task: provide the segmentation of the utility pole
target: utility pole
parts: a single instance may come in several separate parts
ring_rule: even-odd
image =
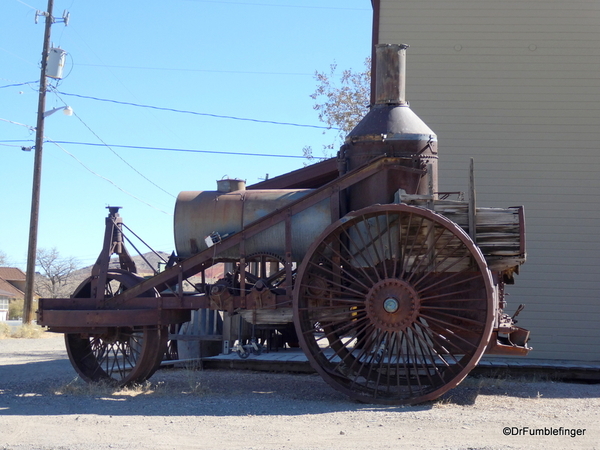
[[[27,265],[26,274],[26,282],[23,315],[23,323],[28,324],[34,319],[32,310],[37,248],[37,242],[39,211],[44,130],[44,123],[46,103],[47,79],[47,66],[50,48],[51,27],[55,20],[53,13],[54,0],[48,0],[47,12],[36,11],[36,24],[38,15],[45,16],[45,28],[42,55],[36,130],[35,145],[35,156],[34,161],[32,195]],[[63,21],[67,26],[68,20],[68,13],[63,13]]]

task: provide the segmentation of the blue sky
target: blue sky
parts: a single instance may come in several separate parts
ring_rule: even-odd
[[[318,157],[321,147],[334,141],[337,133],[321,129],[310,95],[315,89],[314,70],[327,71],[335,61],[340,69],[362,70],[365,57],[370,54],[372,9],[370,0],[222,0],[120,1],[54,0],[54,15],[60,17],[65,9],[71,13],[68,27],[59,22],[52,26],[52,43],[68,52],[64,79],[52,82],[45,110],[69,104],[76,114],[70,117],[57,113],[45,119],[45,136],[52,141],[44,144],[38,248],[57,247],[62,256],[76,257],[82,266],[93,263],[101,248],[107,206],[121,206],[124,222],[156,250],[173,251],[172,214],[178,192],[186,190],[215,190],[216,180],[225,177],[246,179],[249,184],[303,167],[302,148],[311,145]],[[44,19],[35,24],[35,10],[46,11],[48,0],[4,0],[0,9],[4,18],[0,33],[0,181],[3,218],[0,222],[0,248],[14,265],[25,269],[29,227],[34,153],[20,150],[34,144],[36,120]],[[245,156],[226,152],[281,156]],[[282,122],[309,126],[282,125],[265,122]],[[249,121],[214,116],[222,116],[257,120]]]

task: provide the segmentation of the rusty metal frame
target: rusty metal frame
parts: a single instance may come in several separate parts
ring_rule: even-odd
[[[135,263],[126,249],[123,243],[122,224],[122,219],[118,213],[120,207],[107,207],[109,210],[109,215],[105,220],[105,232],[102,250],[91,271],[91,298],[102,299],[104,295],[104,286],[106,282],[111,255],[115,253],[119,255],[119,263],[122,270],[135,273],[137,271]],[[98,286],[102,286],[101,290]]]
[[[286,222],[286,282],[289,287],[285,295],[277,295],[276,304],[290,304],[292,299],[291,290],[292,283],[291,238],[291,216],[308,208],[319,202],[329,198],[334,202],[339,199],[341,191],[373,175],[385,170],[397,170],[425,175],[425,170],[408,167],[402,164],[405,158],[391,158],[382,156],[332,181],[311,193],[270,214],[252,223],[241,231],[224,239],[219,243],[176,264],[160,273],[109,299],[101,298],[98,294],[87,298],[40,299],[38,314],[38,324],[49,327],[51,331],[65,332],[73,329],[124,326],[139,326],[153,324],[165,325],[188,321],[189,311],[201,308],[211,308],[210,299],[205,295],[184,295],[181,289],[182,280],[196,274],[213,265],[213,261],[219,253],[238,245],[241,251],[240,268],[244,270],[244,256],[243,244],[245,240],[281,222]],[[99,273],[94,275],[95,286],[103,286],[102,272],[105,280],[109,262],[101,257],[98,262]],[[244,307],[245,301],[243,284],[240,297],[234,297],[234,307]],[[169,293],[156,297],[143,297],[144,293],[155,289],[159,292],[169,289]],[[106,250],[109,243],[109,231],[105,236],[105,246],[103,253],[110,255]],[[176,282],[180,287],[175,293],[170,288]],[[339,206],[331,210],[339,215]],[[242,272],[241,277],[242,284],[245,278]]]

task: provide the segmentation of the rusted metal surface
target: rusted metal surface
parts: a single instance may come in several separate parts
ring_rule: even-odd
[[[289,204],[282,210],[273,212],[257,220],[242,231],[225,238],[214,248],[208,248],[180,262],[160,273],[108,298],[97,298],[95,302],[91,298],[85,302],[81,302],[76,299],[43,299],[38,316],[38,323],[53,330],[63,330],[71,326],[75,327],[79,324],[69,319],[70,315],[77,318],[84,314],[81,310],[114,309],[131,311],[131,323],[135,323],[135,310],[156,308],[159,301],[163,311],[171,309],[195,309],[210,306],[210,300],[205,296],[189,296],[180,291],[171,292],[157,299],[143,294],[156,290],[161,292],[177,284],[181,285],[178,281],[192,276],[211,266],[216,257],[261,232],[281,223],[290,222],[286,227],[286,249],[284,258],[287,265],[291,269],[291,248],[292,244],[290,219],[295,214],[303,211],[331,197],[334,193],[346,188],[384,169],[397,167],[406,170],[393,159],[381,157],[351,173],[345,175],[299,199]],[[246,295],[232,296],[232,308],[242,307]],[[287,269],[287,277],[291,278],[292,272]],[[245,277],[241,277],[241,283],[245,284]],[[243,257],[240,265],[244,265],[245,256]],[[50,312],[61,310],[61,314]],[[81,305],[74,309],[73,304]],[[244,295],[243,285],[240,290]],[[287,298],[288,304],[292,298]],[[95,281],[93,276],[91,282]],[[288,285],[292,285],[291,280]]]
[[[123,270],[133,273],[137,272],[135,264],[131,258],[123,243],[122,224],[122,220],[118,212],[121,207],[108,207],[109,211],[109,215],[105,220],[105,234],[103,243],[103,247],[97,260],[92,269],[91,279],[90,284],[91,288],[90,297],[100,299],[104,298],[104,288],[106,281],[107,273],[111,255],[118,254],[120,266]]]
[[[271,178],[248,187],[248,189],[315,189],[321,187],[337,178],[339,174],[338,162],[336,158],[331,158],[279,176]]]
[[[405,57],[408,46],[404,44],[396,45],[383,44],[381,45],[376,45],[375,49],[377,56],[375,63],[377,67],[377,72],[381,75],[375,77],[375,105],[381,105],[387,104],[404,105],[407,103],[406,98],[406,72]]]
[[[143,308],[145,309],[138,309],[114,310],[108,309],[82,310],[66,310],[60,309],[50,310],[46,310],[43,315],[43,323],[73,324],[77,324],[74,328],[80,329],[83,327],[96,328],[115,327],[138,326],[154,325],[160,323],[170,323],[169,318],[157,308],[155,309]],[[58,325],[51,331],[70,330],[72,327],[64,325]],[[44,303],[41,308],[48,308]]]
[[[159,366],[165,351],[168,333],[166,326],[156,321],[138,326],[130,324],[114,325],[110,323],[120,311],[110,310],[101,310],[94,313],[85,310],[86,317],[70,317],[71,323],[84,327],[84,331],[75,331],[65,332],[65,341],[70,360],[75,369],[82,379],[89,382],[101,381],[123,385],[140,382],[150,377]],[[115,292],[125,290],[140,282],[139,277],[125,270],[107,270],[103,288],[104,298],[111,298]],[[83,304],[88,301],[92,287],[91,278],[81,283],[74,293],[73,298],[79,298]],[[138,311],[138,315],[148,318],[148,311]],[[115,210],[111,210],[109,218],[114,218]],[[153,313],[160,314],[160,310],[156,309]],[[111,227],[107,222],[107,229]],[[159,293],[155,292],[157,298]]]
[[[378,45],[376,49],[378,55],[377,59],[376,102],[367,114],[347,136],[339,155],[342,171],[351,171],[378,156],[385,155],[398,158],[406,167],[415,170],[411,172],[383,172],[348,189],[346,212],[360,209],[373,204],[391,203],[399,185],[409,194],[429,194],[431,189],[434,194],[438,192],[437,179],[437,135],[410,109],[405,97],[404,81],[406,45]],[[425,175],[428,171],[433,186],[429,186]]]
[[[311,190],[243,190],[221,193],[217,191],[189,192],[181,192],[178,196],[175,209],[174,228],[176,251],[179,256],[185,258],[206,249],[205,237],[216,231],[223,238],[241,231],[250,224],[274,211],[282,209],[294,201],[311,193]],[[329,199],[325,199],[318,203],[293,215],[292,220],[293,260],[300,261],[309,246],[325,227],[331,223],[331,216]],[[265,231],[245,240],[245,253],[249,255],[254,253],[265,252],[285,256],[285,226],[283,222]],[[234,247],[226,252],[219,252],[219,257],[237,259],[241,253],[239,247]]]
[[[488,346],[493,329],[495,310],[493,282],[482,254],[462,229],[449,220],[427,209],[403,205],[376,205],[349,214],[346,218],[331,225],[313,245],[299,269],[294,295],[294,318],[301,345],[313,367],[331,385],[357,400],[391,404],[400,403],[417,403],[433,399],[457,385],[478,362]]]

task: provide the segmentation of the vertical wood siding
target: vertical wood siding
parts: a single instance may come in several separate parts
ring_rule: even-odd
[[[475,157],[478,206],[503,206],[526,205],[528,261],[523,267],[515,286],[508,286],[509,314],[521,303],[527,304],[519,324],[531,330],[533,351],[529,357],[538,358],[600,361],[600,2],[584,0],[559,1],[555,0],[381,0],[379,43],[410,43],[407,59],[407,97],[413,109],[438,135],[440,156],[440,190],[467,190],[469,158]]]

